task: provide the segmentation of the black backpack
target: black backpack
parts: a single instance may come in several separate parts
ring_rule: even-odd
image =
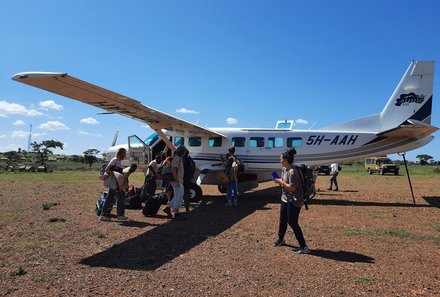
[[[106,162],[102,164],[99,170],[99,175],[102,176],[105,174],[105,170],[107,167],[109,163],[110,162]]]
[[[307,166],[303,164],[300,166],[296,166],[297,171],[298,170],[303,190],[303,198],[306,210],[307,208],[308,210],[308,204],[312,198],[316,195],[315,188],[315,179],[313,171],[313,169],[307,167]]]

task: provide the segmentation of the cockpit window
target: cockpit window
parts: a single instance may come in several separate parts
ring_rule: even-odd
[[[176,136],[174,139],[174,144],[176,147],[182,145],[184,145],[184,137],[182,137]]]
[[[147,137],[144,141],[145,144],[151,147],[159,138],[159,135],[156,133],[151,134],[148,138]]]
[[[222,145],[222,138],[220,137],[210,137],[208,141],[208,146],[211,147],[221,147]]]
[[[188,145],[194,147],[202,146],[201,145],[201,137],[189,137],[188,141]]]
[[[237,147],[245,147],[245,142],[246,138],[244,137],[233,137],[231,143],[232,146]]]

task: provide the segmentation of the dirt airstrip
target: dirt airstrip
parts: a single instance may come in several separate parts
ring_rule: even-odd
[[[320,190],[309,210],[301,210],[300,222],[312,253],[307,255],[297,255],[292,252],[297,243],[290,229],[286,237],[287,246],[273,247],[277,231],[279,204],[279,189],[271,182],[264,183],[254,191],[241,195],[238,207],[224,208],[224,198],[214,186],[203,186],[204,197],[200,204],[193,204],[189,213],[181,221],[169,221],[160,210],[157,217],[146,218],[138,210],[128,210],[129,222],[100,222],[92,209],[103,187],[96,178],[71,178],[68,173],[50,173],[63,177],[42,179],[28,178],[20,174],[0,177],[0,295],[17,296],[440,296],[440,175],[413,176],[416,205],[413,204],[405,176],[340,175],[340,192],[325,191],[329,177],[319,177],[316,185]]]

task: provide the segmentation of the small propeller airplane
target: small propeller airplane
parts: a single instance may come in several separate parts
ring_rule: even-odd
[[[197,182],[192,184],[191,195],[202,196],[201,184],[209,184],[218,185],[220,191],[225,192],[223,181],[220,177],[223,170],[222,159],[229,146],[234,146],[238,157],[245,163],[245,175],[239,183],[239,191],[243,192],[257,187],[259,182],[267,181],[272,179],[271,171],[280,169],[279,156],[286,148],[295,147],[297,152],[295,163],[311,166],[328,164],[338,162],[358,160],[366,157],[406,152],[423,146],[433,140],[432,134],[439,129],[431,125],[432,96],[434,68],[434,61],[412,61],[410,65],[381,112],[373,115],[316,130],[293,130],[293,121],[279,121],[275,128],[205,128],[146,106],[138,101],[81,80],[64,73],[36,72],[26,72],[15,74],[13,80],[98,107],[108,112],[122,115],[148,124],[156,132],[144,141],[135,135],[129,137],[128,144],[113,146],[106,151],[106,158],[111,159],[119,147],[125,147],[128,151],[128,161],[145,167],[155,155],[169,148],[174,151],[176,146],[185,144],[197,166],[196,176]]]

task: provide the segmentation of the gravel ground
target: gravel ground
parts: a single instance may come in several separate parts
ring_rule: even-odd
[[[224,207],[225,197],[218,193],[216,186],[203,186],[204,197],[200,204],[193,204],[182,220],[169,221],[161,210],[156,217],[145,218],[139,210],[127,210],[129,222],[100,222],[93,210],[97,197],[103,189],[101,183],[95,180],[87,182],[68,182],[42,181],[37,184],[21,178],[16,182],[0,179],[0,200],[3,210],[0,216],[0,295],[17,296],[353,296],[440,296],[440,185],[438,176],[414,176],[413,183],[417,204],[413,205],[405,176],[346,176],[342,173],[339,178],[341,192],[327,192],[328,177],[319,177],[317,183],[319,192],[309,210],[301,210],[300,221],[308,244],[313,251],[308,255],[297,255],[291,251],[298,245],[291,230],[286,235],[287,246],[273,247],[277,232],[279,205],[279,189],[271,182],[263,183],[254,191],[240,195],[238,207]],[[46,210],[41,206],[45,203],[57,203]]]

